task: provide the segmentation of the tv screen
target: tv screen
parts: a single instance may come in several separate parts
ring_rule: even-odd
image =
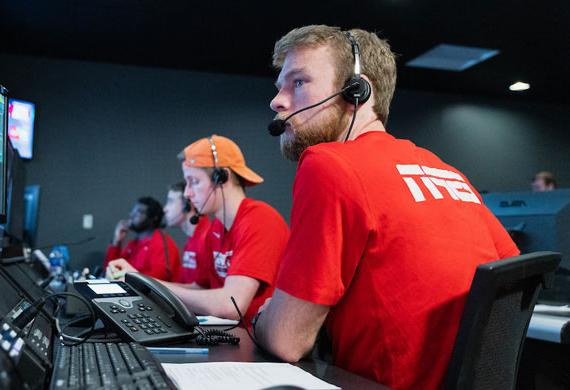
[[[17,150],[21,158],[31,159],[33,154],[33,141],[35,110],[35,106],[33,103],[21,100],[13,99],[9,99],[8,116],[8,135],[15,150]]]

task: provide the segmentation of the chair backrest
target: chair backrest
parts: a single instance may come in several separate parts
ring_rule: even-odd
[[[554,252],[536,252],[489,263],[478,266],[468,295],[445,380],[444,386],[446,390],[459,389],[515,389],[519,362],[529,323],[538,295],[542,287],[549,288],[555,270],[561,261],[561,254]]]

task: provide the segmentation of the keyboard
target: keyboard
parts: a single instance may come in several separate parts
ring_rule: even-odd
[[[76,346],[60,346],[55,360],[50,390],[69,389],[116,389],[126,390],[167,389],[176,389],[172,381],[168,378],[161,365],[147,349],[138,343],[110,343],[99,342],[95,343],[86,343]]]

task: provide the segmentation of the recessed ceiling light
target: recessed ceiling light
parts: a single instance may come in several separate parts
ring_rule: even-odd
[[[452,71],[460,72],[499,54],[499,50],[475,47],[462,46],[447,44],[439,44],[430,50],[406,63],[407,66]]]
[[[514,91],[522,91],[527,90],[530,88],[530,84],[522,82],[519,81],[509,86],[509,90]]]

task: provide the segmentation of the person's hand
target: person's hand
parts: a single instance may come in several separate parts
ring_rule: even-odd
[[[138,270],[134,267],[126,260],[123,258],[110,261],[106,270],[106,278],[110,280],[117,281],[124,281],[124,277],[126,273],[131,272],[138,272]]]
[[[115,246],[122,244],[125,239],[129,229],[129,224],[128,220],[120,220],[117,224],[115,230],[112,244]]]

